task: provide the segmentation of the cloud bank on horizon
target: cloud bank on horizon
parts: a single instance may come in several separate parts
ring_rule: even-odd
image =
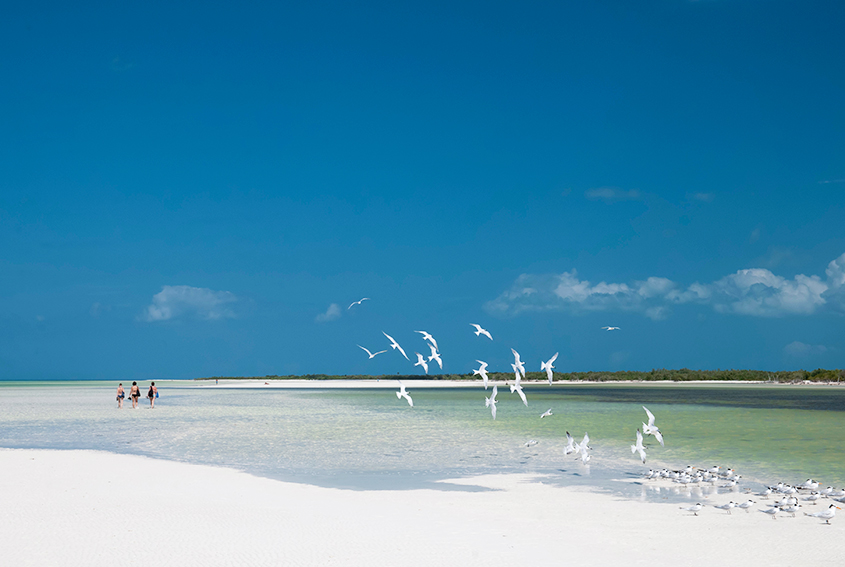
[[[691,303],[711,306],[716,312],[763,317],[778,317],[788,315],[809,315],[825,309],[845,313],[845,253],[829,263],[823,280],[820,276],[799,274],[789,279],[762,268],[743,269],[710,283],[693,283],[685,287],[667,278],[651,276],[644,280],[629,283],[612,283],[600,282],[594,285],[589,280],[580,280],[576,270],[559,274],[521,274],[509,289],[484,306],[490,314],[515,315],[526,312],[549,311],[585,312],[612,311],[637,312],[656,320],[668,318],[672,306]]]

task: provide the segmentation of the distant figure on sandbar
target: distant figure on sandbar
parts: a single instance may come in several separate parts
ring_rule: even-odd
[[[122,404],[125,397],[124,387],[123,389],[122,383],[120,383],[117,389],[117,397],[116,397],[118,405],[118,408],[122,408]]]
[[[132,401],[132,406],[134,410],[138,407],[138,403],[140,396],[140,390],[138,386],[136,381],[133,381],[132,386],[130,390],[130,397]]]
[[[157,389],[155,385],[155,382],[151,382],[151,384],[147,396],[150,401],[150,408],[153,409],[154,407],[155,399],[157,395]]]

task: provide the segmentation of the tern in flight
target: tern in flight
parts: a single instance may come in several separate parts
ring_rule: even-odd
[[[547,411],[540,415],[540,417],[541,419],[553,415],[552,410],[551,408],[547,410]]]
[[[395,350],[398,349],[401,354],[407,359],[405,360],[409,360],[405,352],[400,345],[396,342],[394,338],[387,334],[388,333],[383,332],[384,335],[390,340],[391,344],[390,346]]]
[[[582,462],[584,465],[589,461],[591,457],[588,451],[592,448],[588,445],[590,440],[588,434],[586,433],[581,443],[575,445],[575,452],[581,454]]]
[[[819,518],[825,520],[825,524],[830,524],[830,520],[835,516],[835,511],[842,509],[832,503],[827,509],[819,512],[811,513],[803,513],[807,516]]]
[[[406,390],[405,386],[400,382],[400,391],[395,393],[398,399],[405,398],[409,404],[409,406],[413,407],[413,401],[412,399]]]
[[[370,300],[370,298],[364,297],[358,301],[351,303],[347,309],[352,309],[350,308],[356,305],[360,305],[363,301]]]
[[[612,326],[606,326],[601,328],[604,330],[610,331],[615,330],[620,330],[620,327]]]
[[[491,409],[492,416],[495,421],[496,417],[496,406],[497,402],[496,397],[498,392],[495,384],[490,397],[485,397],[485,407],[490,407]]]
[[[425,357],[419,353],[414,352],[416,355],[418,360],[417,361],[414,365],[415,366],[422,366],[426,374],[428,374],[428,365],[426,361],[425,362]]]
[[[443,363],[441,357],[440,359],[440,354],[437,350],[435,346],[430,344],[429,346],[432,354],[428,357],[428,361],[436,360],[439,364],[441,371],[443,367]]]
[[[512,393],[517,392],[523,402],[527,407],[527,400],[522,387],[520,383],[520,373],[518,367],[514,364],[512,364],[515,374],[516,379],[514,384],[510,384],[510,392]]]
[[[567,430],[566,433],[567,444],[564,448],[564,455],[568,455],[577,451],[574,440],[570,433]]]
[[[643,434],[648,435],[653,435],[661,445],[665,447],[662,434],[659,430],[655,425],[655,416],[644,406],[641,407],[646,411],[648,419],[648,423],[643,423]]]
[[[426,340],[430,342],[435,348],[439,348],[436,341],[432,335],[425,331],[416,331],[414,332],[419,333],[423,335],[424,340]]]
[[[553,357],[547,361],[541,363],[541,370],[545,370],[549,381],[549,384],[552,385],[553,379],[553,370],[554,368],[553,363],[557,358],[559,353],[555,353]]]
[[[480,325],[476,324],[471,324],[474,328],[475,326],[476,330],[475,332],[476,336],[480,336],[482,334],[486,336],[492,341],[492,337],[488,330],[483,329]]]
[[[638,452],[640,456],[642,463],[645,464],[646,460],[646,454],[645,449],[643,445],[643,436],[639,429],[637,429],[636,434],[636,444],[631,446],[632,454]]]
[[[524,363],[520,359],[519,353],[512,348],[512,352],[515,358],[515,362],[512,366],[516,369],[518,368],[524,379],[525,373]]]
[[[701,503],[696,503],[695,505],[687,507],[680,507],[680,509],[685,511],[692,512],[696,516],[698,515],[697,514],[703,507]]]
[[[481,365],[479,369],[473,369],[473,375],[478,375],[482,376],[484,387],[486,391],[488,384],[488,374],[486,369],[488,365],[485,361],[476,360]]]
[[[360,345],[356,345],[363,350],[369,355],[369,359],[373,358],[379,354],[387,352],[387,350],[377,351],[379,352],[372,353],[367,349]]]

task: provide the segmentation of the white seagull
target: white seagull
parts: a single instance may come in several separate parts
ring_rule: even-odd
[[[415,352],[416,355],[418,360],[417,361],[414,365],[415,366],[422,366],[426,374],[428,374],[428,365],[426,361],[425,362],[425,357],[419,353]]]
[[[369,359],[373,358],[379,354],[387,352],[387,350],[377,351],[379,352],[372,353],[367,349],[360,345],[356,345],[363,350],[369,355]]]
[[[545,362],[541,362],[541,371],[545,369],[550,385],[551,385],[553,381],[553,368],[554,370],[553,362],[558,358],[559,353],[555,353],[552,358]]]
[[[517,392],[523,403],[527,406],[527,400],[522,387],[520,383],[520,374],[518,368],[515,364],[512,364],[515,373],[516,379],[514,384],[510,384],[510,392],[512,393]]]
[[[347,309],[351,309],[351,307],[356,305],[360,305],[363,301],[370,300],[370,298],[366,297],[364,297],[358,301],[351,303]]]
[[[836,509],[842,510],[837,505],[831,504],[827,509],[819,512],[811,513],[803,513],[807,516],[814,517],[825,520],[825,524],[830,524],[830,520],[834,518]]]
[[[575,448],[575,441],[567,430],[566,435],[566,447],[563,448],[563,454],[568,455],[577,451],[578,449]]]
[[[588,444],[590,440],[588,434],[586,433],[581,443],[576,445],[575,448],[576,453],[581,453],[582,463],[586,464],[591,458],[588,452],[591,448]]]
[[[687,507],[680,507],[680,509],[685,511],[692,512],[696,517],[698,512],[702,510],[703,506],[701,503],[696,503],[695,505]]]
[[[443,367],[443,363],[441,357],[440,359],[440,354],[437,350],[435,346],[430,344],[429,346],[432,354],[428,357],[428,361],[436,360],[439,364],[441,371]]]
[[[631,446],[632,454],[638,452],[640,456],[642,463],[645,464],[646,460],[646,454],[645,449],[643,445],[643,438],[642,434],[638,428],[636,434],[636,444]]]
[[[540,415],[540,419],[541,418],[547,417],[553,415],[552,410],[551,408],[547,410],[547,411]]]
[[[612,326],[606,326],[601,328],[604,330],[610,331],[615,330],[621,330],[620,327]]]
[[[390,346],[395,350],[398,349],[401,354],[407,359],[405,360],[409,360],[405,352],[400,345],[396,342],[394,338],[387,334],[388,333],[383,332],[384,335],[390,340],[391,344]]]
[[[482,334],[486,336],[492,341],[492,337],[488,330],[483,329],[480,325],[476,324],[471,324],[474,328],[475,326],[476,330],[475,332],[476,336],[480,336]]]
[[[424,340],[426,340],[430,342],[434,345],[435,348],[439,348],[436,341],[432,335],[425,331],[416,331],[414,332],[419,333],[423,335]]]
[[[663,447],[664,445],[663,437],[658,428],[654,425],[655,421],[655,416],[644,406],[641,407],[646,411],[648,419],[648,424],[643,423],[643,434],[648,435],[653,435]]]
[[[485,407],[490,407],[491,409],[492,416],[495,421],[496,417],[496,408],[497,400],[495,399],[498,393],[496,384],[495,386],[494,384],[492,392],[490,397],[485,397]]]
[[[512,348],[512,352],[515,358],[515,364],[513,365],[515,369],[518,368],[524,379],[525,373],[524,363],[520,359],[519,353]]]
[[[405,398],[409,404],[409,406],[413,407],[413,401],[412,399],[406,390],[405,386],[400,382],[400,392],[395,392],[398,399]]]
[[[574,441],[570,433],[566,431],[567,444],[564,448],[564,455],[568,455],[577,451]]]
[[[479,360],[476,361],[481,365],[479,369],[473,369],[473,375],[479,375],[482,377],[485,390],[487,389],[488,385],[488,374],[486,369],[488,365],[486,362]]]

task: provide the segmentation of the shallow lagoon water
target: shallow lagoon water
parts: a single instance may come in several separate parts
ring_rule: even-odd
[[[223,388],[183,382],[159,382],[161,396],[154,411],[143,398],[140,410],[115,409],[114,384],[99,382],[46,383],[0,383],[0,448],[92,449],[228,467],[277,479],[348,488],[410,488],[467,489],[435,481],[491,473],[533,473],[549,483],[590,485],[628,497],[684,499],[692,496],[688,491],[647,489],[636,481],[648,468],[719,465],[736,468],[744,477],[744,486],[780,480],[797,484],[810,476],[832,486],[845,486],[845,462],[840,449],[845,441],[845,388],[829,387],[650,385],[626,384],[527,386],[528,408],[504,387],[499,392],[498,418],[494,422],[484,404],[484,388],[425,389],[406,383],[416,405],[412,408],[395,396],[395,388],[335,389]],[[653,412],[666,439],[665,449],[647,436],[649,460],[645,466],[628,449],[645,417],[644,404]],[[589,466],[562,452],[567,429],[579,440],[586,430],[590,434],[593,458]],[[538,416],[550,407],[555,415],[541,420]],[[531,438],[539,443],[530,447],[523,445]]]

